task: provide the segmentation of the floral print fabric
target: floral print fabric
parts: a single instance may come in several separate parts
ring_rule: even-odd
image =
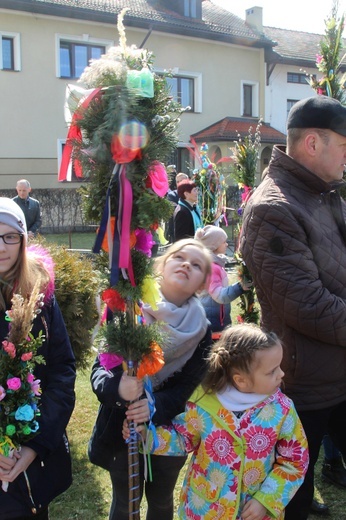
[[[269,511],[264,520],[275,518],[283,520],[285,507],[301,485],[308,466],[308,453],[306,437],[292,401],[279,390],[273,395],[248,410],[238,419],[234,413],[224,408],[215,395],[205,395],[200,386],[192,396],[186,406],[185,412],[176,417],[172,422],[172,426],[157,428],[159,445],[154,454],[163,455],[181,455],[187,452],[193,452],[183,484],[178,514],[180,519],[207,520],[240,520],[243,506],[250,498],[256,498]]]

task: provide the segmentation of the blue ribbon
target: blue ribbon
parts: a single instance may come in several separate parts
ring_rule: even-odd
[[[113,185],[116,181],[116,188],[117,192],[114,199],[116,204],[115,212],[119,218],[118,212],[119,190],[119,177],[120,165],[116,165],[112,173],[106,195],[106,200],[98,232],[93,249],[93,253],[99,253],[101,249],[102,243],[106,233],[109,217],[110,198]],[[119,260],[120,240],[118,228],[118,222],[116,222],[114,228],[112,254],[110,272],[110,287],[115,286],[119,279]]]

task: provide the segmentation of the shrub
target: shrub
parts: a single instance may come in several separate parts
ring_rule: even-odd
[[[96,302],[100,283],[100,277],[98,271],[94,269],[92,260],[88,257],[84,255],[82,256],[77,253],[69,251],[64,247],[46,242],[43,238],[38,238],[39,243],[48,250],[52,257],[55,264],[55,294],[64,319],[73,350],[76,358],[77,369],[85,369],[90,361],[90,356],[92,344],[92,331],[98,321],[98,314]]]

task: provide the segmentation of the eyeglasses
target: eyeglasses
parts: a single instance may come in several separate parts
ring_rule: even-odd
[[[24,235],[23,234],[15,233],[6,233],[8,234],[0,235],[0,237],[6,245],[12,245],[20,243]]]

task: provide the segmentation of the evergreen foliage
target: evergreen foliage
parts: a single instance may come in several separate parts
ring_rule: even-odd
[[[310,75],[310,84],[315,91],[319,94],[328,96],[336,99],[345,105],[346,101],[344,83],[345,85],[346,75],[341,76],[340,73],[341,64],[346,55],[346,53],[342,55],[342,51],[344,46],[342,37],[344,29],[345,19],[344,13],[339,19],[338,12],[338,2],[335,1],[330,15],[325,21],[325,34],[320,43],[320,52],[317,56],[316,65],[318,69],[323,75],[319,80],[314,75]]]
[[[99,272],[95,270],[91,259],[85,256],[81,257],[78,253],[72,252],[63,247],[45,242],[41,237],[40,242],[52,257],[55,265],[55,295],[63,316],[72,347],[76,358],[76,363],[77,369],[86,369],[90,360],[92,330],[96,325],[99,318],[96,303],[97,296],[100,284]]]

